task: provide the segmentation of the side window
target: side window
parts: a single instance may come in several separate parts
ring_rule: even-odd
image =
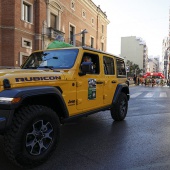
[[[114,75],[115,73],[114,63],[114,59],[110,57],[104,56],[103,59],[104,67],[104,71],[105,75]]]
[[[80,63],[85,62],[92,62],[93,64],[93,74],[99,74],[100,72],[99,57],[99,56],[94,54],[88,53],[84,53],[82,58],[82,62]]]
[[[116,60],[117,62],[117,76],[120,77],[126,77],[126,73],[125,64],[123,60],[122,59],[118,59]]]

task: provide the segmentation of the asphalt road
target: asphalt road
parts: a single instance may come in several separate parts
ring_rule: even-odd
[[[97,113],[88,117],[82,118],[66,124],[61,127],[61,137],[59,145],[53,156],[47,162],[32,170],[161,170],[170,170],[170,93],[170,89],[166,87],[150,87],[134,86],[130,88],[131,98],[129,102],[129,108],[127,116],[125,120],[120,122],[114,122],[111,117],[109,111]],[[5,170],[23,170],[10,163],[3,153],[2,138],[0,138],[0,169]]]

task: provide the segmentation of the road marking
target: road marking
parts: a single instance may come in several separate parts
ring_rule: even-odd
[[[154,93],[150,92],[148,93],[143,97],[148,97],[149,98],[153,97]]]
[[[159,98],[160,97],[167,97],[167,96],[166,92],[160,92]]]
[[[140,95],[141,94],[143,93],[135,93],[131,95],[130,94],[130,98],[134,98]]]
[[[140,94],[140,99],[141,97],[144,98],[151,98],[153,97],[158,98],[156,97],[161,98],[167,98],[168,96],[167,97],[167,92],[159,92],[159,96],[157,93],[153,92],[148,92],[148,93],[144,95],[144,92],[138,92],[136,93],[132,94],[131,93],[130,98],[137,98]]]

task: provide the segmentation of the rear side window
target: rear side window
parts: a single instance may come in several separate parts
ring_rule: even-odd
[[[105,75],[114,75],[115,73],[114,62],[113,58],[105,56],[103,56],[104,70]]]
[[[117,65],[117,76],[120,77],[126,77],[126,72],[124,60],[120,59],[116,59]]]

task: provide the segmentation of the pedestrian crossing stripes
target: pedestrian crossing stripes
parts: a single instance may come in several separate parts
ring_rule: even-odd
[[[167,92],[137,92],[132,94],[131,93],[130,98],[167,98],[168,97]]]
[[[154,93],[148,92],[150,93],[148,93],[143,97],[149,97],[147,98],[152,97],[153,97]]]
[[[134,98],[140,95],[141,94],[143,93],[135,93],[131,95],[130,94],[130,98]]]
[[[161,94],[160,92],[160,97],[167,97],[167,96],[166,92],[162,92]]]

